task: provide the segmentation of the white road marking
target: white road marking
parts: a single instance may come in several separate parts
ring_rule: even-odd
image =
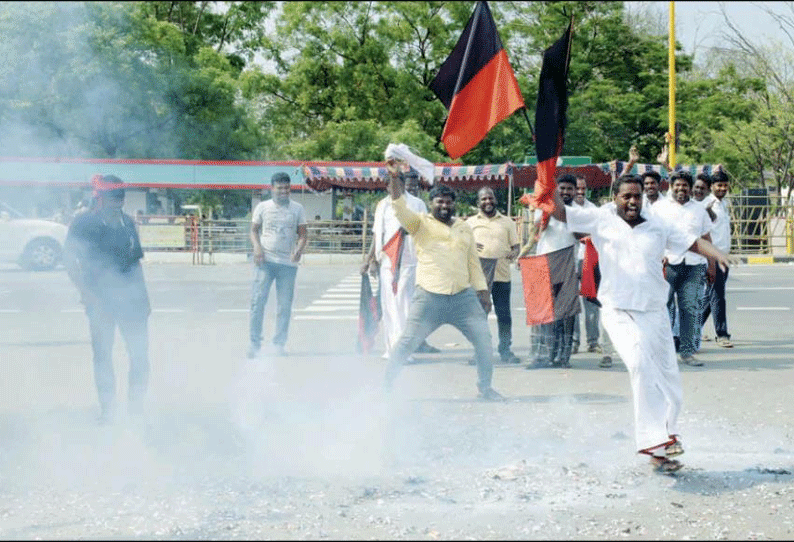
[[[296,320],[357,320],[359,316],[347,315],[298,315],[293,318]]]
[[[22,312],[21,310],[17,309],[0,309],[0,313],[9,314],[16,314]]]
[[[741,311],[789,311],[791,307],[737,307],[736,310]]]
[[[153,309],[152,312],[155,313],[182,313],[186,311],[183,309]]]
[[[245,313],[249,312],[249,309],[217,309],[218,314],[219,313]]]
[[[788,287],[783,286],[779,287],[738,287],[726,288],[726,291],[730,292],[733,291],[779,291],[779,290],[783,291],[794,290],[794,287]]]
[[[84,309],[80,308],[76,309],[63,309],[59,312],[64,313],[80,313],[84,312]]]
[[[296,311],[303,312],[328,312],[346,310],[358,310],[359,306],[357,305],[346,305],[344,306],[311,306],[301,309],[296,309]]]
[[[321,295],[321,298],[342,299],[354,299],[352,298],[358,299],[360,296],[360,294],[354,294],[350,293],[352,294],[325,294]]]

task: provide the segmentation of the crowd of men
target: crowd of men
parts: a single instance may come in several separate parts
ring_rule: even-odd
[[[493,370],[493,343],[486,315],[494,309],[498,331],[497,350],[501,363],[518,364],[522,359],[512,350],[511,267],[520,255],[543,255],[566,249],[576,253],[578,279],[582,278],[586,242],[592,244],[598,255],[601,277],[597,298],[581,297],[582,310],[533,328],[527,368],[571,367],[570,358],[586,343],[587,352],[602,354],[599,367],[610,368],[614,356],[619,356],[631,374],[638,448],[659,468],[673,470],[681,466],[671,458],[683,452],[675,425],[682,400],[677,362],[696,367],[703,364],[696,356],[709,315],[714,321],[714,338],[721,347],[731,348],[724,303],[731,232],[727,200],[730,180],[722,169],[693,178],[687,171],[674,171],[667,196],[659,191],[661,176],[653,170],[636,175],[613,173],[612,197],[599,207],[587,199],[586,180],[568,174],[557,177],[553,213],[535,209],[528,243],[522,249],[515,222],[498,211],[494,190],[484,186],[477,194],[478,213],[464,218],[454,217],[456,193],[444,184],[429,190],[429,206],[419,197],[417,172],[399,161],[387,160],[389,174],[388,195],[378,202],[374,218],[373,241],[360,272],[378,274],[387,389],[392,386],[401,369],[418,352],[440,352],[425,341],[443,323],[456,327],[473,345],[479,398],[492,401],[505,399],[491,385]],[[143,255],[133,219],[121,211],[125,192],[121,179],[109,176],[95,179],[95,207],[80,214],[70,226],[65,260],[68,272],[80,292],[89,319],[94,355],[94,371],[103,422],[113,419],[116,407],[111,350],[117,324],[130,351],[130,412],[140,412],[148,381],[148,298],[139,261]],[[290,199],[290,176],[280,172],[272,177],[273,195],[254,209],[250,231],[255,272],[251,297],[248,358],[257,358],[262,347],[263,314],[272,284],[276,284],[277,318],[269,354],[285,356],[297,268],[308,239],[304,207]],[[629,172],[638,156],[633,148],[624,171]]]

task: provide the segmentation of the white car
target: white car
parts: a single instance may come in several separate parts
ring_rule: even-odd
[[[40,219],[10,218],[6,212],[0,219],[0,261],[17,263],[25,269],[41,271],[54,269],[61,262],[63,248],[68,230],[67,226],[55,221]]]

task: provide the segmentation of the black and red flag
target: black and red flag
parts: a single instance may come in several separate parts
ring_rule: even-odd
[[[553,211],[553,192],[556,186],[555,182],[556,162],[562,151],[567,120],[566,116],[568,103],[567,90],[567,82],[570,54],[572,23],[570,23],[564,34],[550,47],[544,51],[539,83],[535,120],[535,129],[537,164],[537,178],[534,190],[535,204],[546,212]]]
[[[526,312],[526,325],[537,325],[553,322],[559,319],[576,315],[580,310],[578,281],[576,272],[575,245],[549,253],[523,257],[518,260],[522,278]]]
[[[442,140],[449,155],[453,159],[458,158],[478,144],[494,126],[525,105],[514,74],[508,60],[487,2],[479,1],[454,49],[442,65],[438,73],[429,86],[449,111],[442,135]]]
[[[374,344],[374,340],[378,332],[379,324],[381,317],[379,296],[374,296],[368,274],[364,274],[361,279],[360,300],[358,320],[358,330],[357,351],[364,354],[369,354]]]

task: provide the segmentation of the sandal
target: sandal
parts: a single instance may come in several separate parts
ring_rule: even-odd
[[[650,462],[656,472],[665,473],[670,473],[675,472],[682,468],[683,464],[677,460],[671,459],[666,458],[668,457],[655,456],[651,456]]]
[[[684,450],[681,443],[678,439],[676,435],[670,435],[671,441],[665,445],[666,457],[673,457],[678,456],[684,453]]]

